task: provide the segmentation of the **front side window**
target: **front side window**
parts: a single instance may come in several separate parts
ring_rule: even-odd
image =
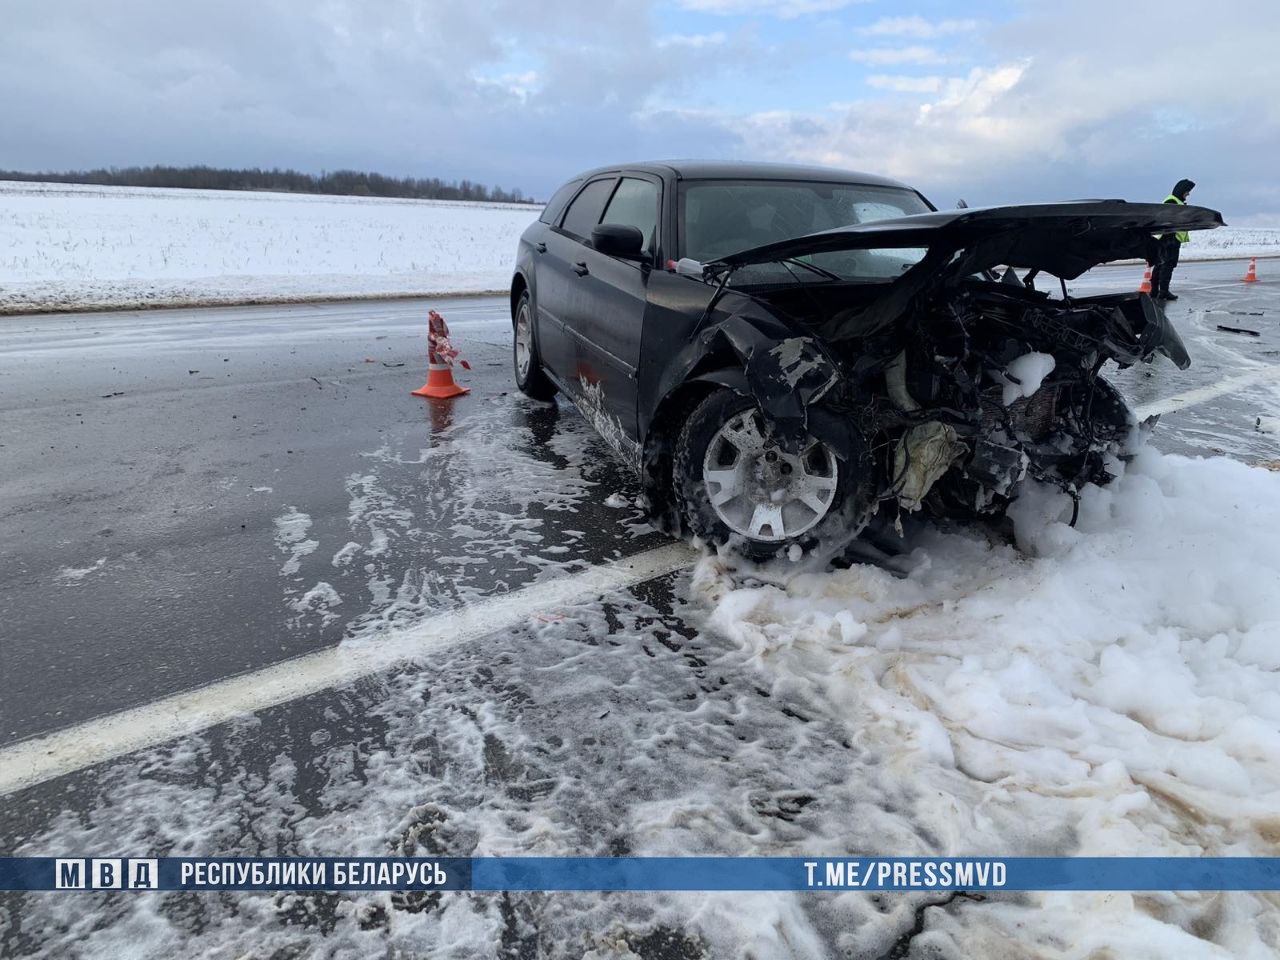
[[[614,178],[592,181],[582,190],[569,206],[561,226],[563,231],[581,239],[589,239],[593,229],[599,222],[605,206],[615,182]]]
[[[659,196],[658,187],[652,182],[635,178],[623,178],[609,203],[601,222],[607,224],[623,224],[637,227],[644,238],[644,249],[650,252],[655,251]]]
[[[704,263],[759,246],[845,226],[927,212],[930,208],[919,194],[903,188],[870,185],[791,181],[690,181],[683,185],[680,197],[680,220],[681,254]],[[798,261],[816,269],[780,263],[745,266],[736,282],[783,282],[795,276],[806,281],[855,280],[871,281],[892,279],[924,257],[923,248],[886,248],[869,250],[836,251],[805,256]]]
[[[567,183],[556,191],[546,205],[538,220],[544,223],[551,224],[555,222],[569,200],[577,190],[581,183],[580,179]]]

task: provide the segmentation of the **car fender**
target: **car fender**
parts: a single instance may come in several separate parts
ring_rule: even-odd
[[[750,394],[747,378],[744,370],[738,367],[725,367],[696,375],[689,378],[686,382],[691,383],[707,383],[725,387],[745,396]]]
[[[535,250],[545,231],[544,225],[536,221],[526,229],[518,241],[509,292],[511,318],[514,326],[518,292],[521,288],[527,290],[535,301],[537,296],[536,285],[536,255]],[[536,326],[536,312],[534,320]]]
[[[754,317],[746,313],[737,313],[703,332],[704,340],[726,345],[740,363],[741,386],[734,388],[753,398],[773,425],[784,447],[798,447],[809,430],[811,408],[837,384],[841,378],[839,368],[816,338],[802,334],[772,317]]]
[[[839,367],[817,338],[796,331],[792,325],[774,315],[757,301],[747,299],[740,310],[701,328],[671,367],[662,395],[666,398],[689,383],[711,383],[753,398],[773,425],[783,446],[794,451],[811,431],[811,409],[842,380]],[[820,417],[824,424],[828,426],[830,418]]]

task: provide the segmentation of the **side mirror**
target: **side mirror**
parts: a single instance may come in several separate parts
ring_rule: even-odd
[[[957,201],[956,206],[957,209],[967,209],[968,205],[966,201],[962,198]]]
[[[631,225],[617,224],[600,224],[593,229],[591,239],[593,249],[603,254],[629,260],[640,260],[644,258],[644,238],[639,228]]]

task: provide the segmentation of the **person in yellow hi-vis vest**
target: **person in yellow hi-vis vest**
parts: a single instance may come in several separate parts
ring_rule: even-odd
[[[1152,297],[1169,301],[1178,300],[1176,295],[1170,292],[1169,285],[1173,271],[1179,259],[1181,245],[1190,239],[1189,234],[1184,232],[1162,234],[1157,241],[1158,256],[1152,272]],[[1194,182],[1188,179],[1180,179],[1164,203],[1186,204],[1188,195],[1195,186]]]

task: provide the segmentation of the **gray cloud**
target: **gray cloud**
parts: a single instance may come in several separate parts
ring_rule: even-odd
[[[1171,0],[1158,7],[1082,0],[1069,5],[1050,2],[1024,3],[1022,18],[984,32],[972,48],[982,64],[947,78],[875,75],[869,85],[901,94],[873,95],[808,115],[819,131],[808,137],[787,136],[787,120],[775,111],[733,118],[748,153],[813,161],[893,174],[918,185],[943,206],[963,195],[971,204],[1098,196],[1161,200],[1177,179],[1186,176],[1199,182],[1195,200],[1224,210],[1231,218],[1280,223],[1280,181],[1273,162],[1280,147],[1280,106],[1264,92],[1280,89],[1280,61],[1270,52],[1280,28],[1280,7],[1266,0],[1246,0],[1211,18],[1192,0]]]
[[[1158,197],[1183,175],[1201,183],[1195,198],[1234,215],[1280,218],[1280,186],[1272,161],[1280,147],[1280,68],[1271,48],[1280,30],[1280,8],[1268,0],[1246,0],[1209,17],[1193,0],[1150,5],[1085,0],[1072,4],[1034,0],[1001,26],[866,16],[870,36],[946,37],[946,60],[922,78],[901,67],[880,65],[869,84],[828,28],[790,48],[764,41],[727,18],[699,39],[634,0],[517,2],[513,0],[387,0],[383,2],[254,0],[176,4],[168,0],[16,4],[9,0],[0,47],[0,167],[60,168],[157,162],[379,169],[388,173],[466,177],[546,194],[568,172],[629,157],[694,156],[806,160],[884,172],[917,183],[942,204],[962,194],[972,203],[1082,196]],[[832,107],[761,111],[750,103],[712,105],[707,86],[724,91],[736,74],[776,78],[780,89],[816,57],[830,71]],[[845,5],[825,0],[767,3],[750,0],[688,0],[708,9],[797,14]]]
[[[563,0],[531,4],[497,0],[462,3],[401,0],[375,4],[334,0],[313,6],[272,0],[233,0],[212,6],[138,0],[116,5],[88,4],[19,11],[0,36],[0,88],[21,93],[0,104],[0,166],[54,168],[160,162],[378,168],[390,173],[464,176],[544,191],[573,169],[640,151],[669,152],[665,139],[633,118],[659,89],[676,95],[714,63],[691,44],[659,44],[650,20],[631,3],[601,0],[584,17],[582,4]],[[683,144],[725,150],[723,132],[682,130]],[[742,43],[728,35],[718,47],[731,52]]]

